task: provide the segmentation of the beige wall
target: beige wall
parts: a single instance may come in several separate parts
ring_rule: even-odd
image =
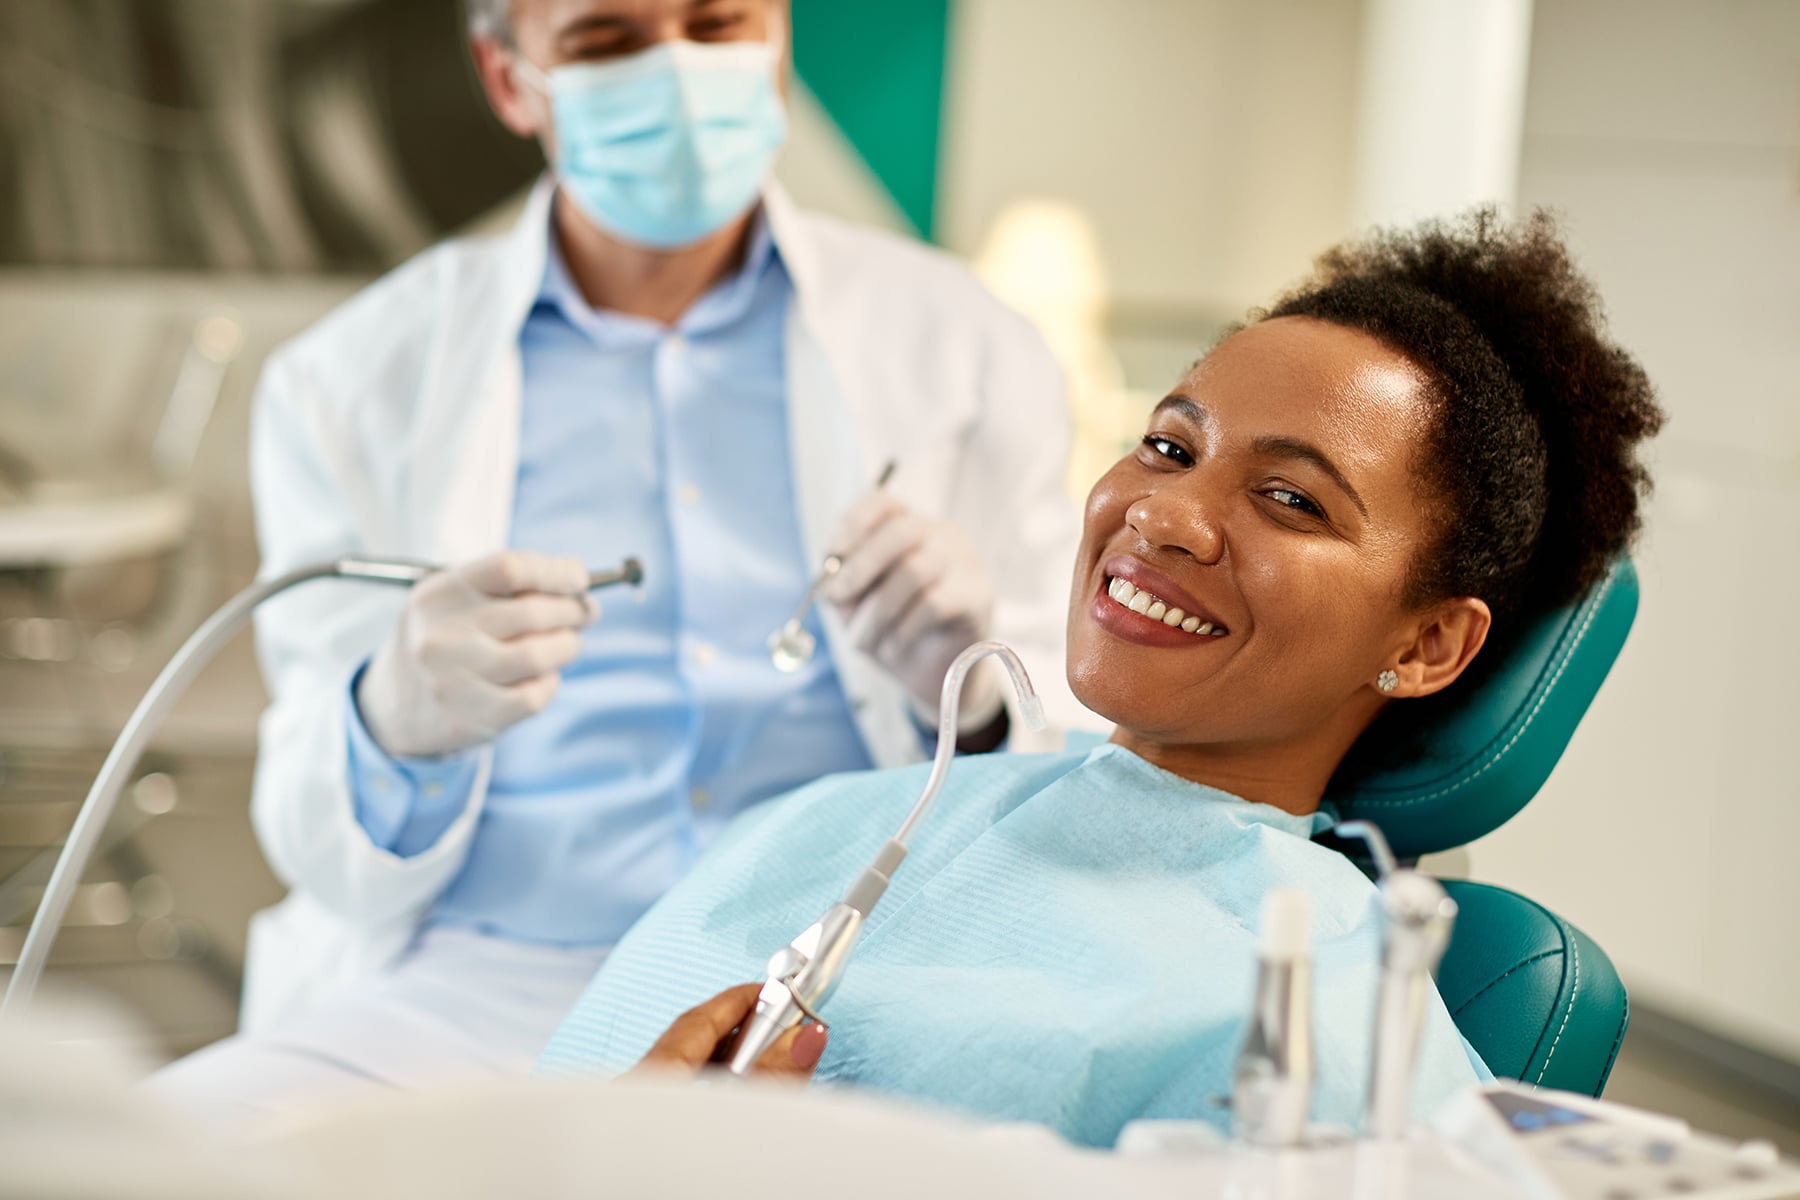
[[[1103,4],[1087,0],[963,0],[955,8],[940,205],[943,238],[953,249],[972,252],[1005,202],[1038,193],[1074,202],[1091,215],[1119,304],[1237,312],[1295,276],[1315,251],[1343,234],[1347,211],[1359,8],[1350,0],[1132,0]]]

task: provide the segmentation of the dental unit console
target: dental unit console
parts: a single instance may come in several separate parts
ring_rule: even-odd
[[[1019,657],[1011,648],[992,640],[975,643],[960,654],[947,671],[941,694],[937,746],[932,768],[922,793],[901,826],[839,900],[814,923],[772,956],[754,1011],[731,1050],[729,1069],[733,1075],[744,1076],[781,1035],[807,1018],[820,1021],[819,1012],[840,979],[864,925],[908,851],[906,842],[943,787],[955,751],[961,693],[968,673],[981,658],[994,655],[1002,660],[1019,702],[1019,716],[1028,729],[1042,729],[1044,722],[1041,704]]]
[[[1580,1095],[1501,1079],[1460,1092],[1425,1126],[1410,1125],[1411,1096],[1434,972],[1449,943],[1458,908],[1437,881],[1397,863],[1380,829],[1366,821],[1341,822],[1332,832],[1367,844],[1377,874],[1384,938],[1364,1126],[1357,1141],[1340,1131],[1306,1124],[1313,1066],[1310,1032],[1310,932],[1304,892],[1270,892],[1262,914],[1257,984],[1245,1041],[1236,1063],[1229,1142],[1207,1121],[1140,1120],[1125,1126],[1117,1148],[1128,1157],[1182,1158],[1198,1183],[1215,1184],[1226,1194],[1298,1199],[1329,1196],[1451,1197],[1463,1200],[1623,1200],[1677,1194],[1708,1200],[1766,1200],[1800,1195],[1800,1170],[1780,1159],[1773,1145],[1758,1141],[1736,1143],[1692,1132],[1685,1122]]]
[[[308,565],[274,578],[258,581],[232,597],[190,635],[160,672],[119,733],[80,808],[29,929],[0,1008],[0,1019],[21,1014],[29,1007],[74,893],[131,773],[167,711],[225,642],[244,625],[264,600],[315,579],[344,579],[408,587],[445,568],[418,561],[351,556]],[[617,569],[589,573],[588,590],[642,582],[643,570],[638,558],[627,558]]]

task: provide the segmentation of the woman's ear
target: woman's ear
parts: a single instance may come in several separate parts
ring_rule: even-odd
[[[1483,646],[1491,625],[1491,611],[1484,601],[1471,597],[1458,597],[1436,606],[1421,625],[1412,644],[1404,651],[1394,668],[1399,684],[1387,694],[1395,698],[1428,696],[1443,690],[1461,675]]]

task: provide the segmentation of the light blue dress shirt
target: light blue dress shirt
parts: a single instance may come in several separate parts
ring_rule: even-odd
[[[770,662],[765,639],[787,619],[809,580],[790,461],[783,336],[793,285],[760,218],[742,268],[703,296],[672,327],[586,305],[551,239],[544,284],[520,335],[523,377],[520,455],[510,545],[609,567],[632,555],[644,563],[643,588],[600,593],[603,609],[550,707],[497,738],[486,803],[465,865],[427,919],[535,944],[610,945],[681,876],[734,813],[823,775],[871,766],[814,614],[818,653],[802,671],[783,675]],[[396,761],[373,742],[352,702],[349,709],[349,769],[357,817],[375,843],[406,857],[431,847],[466,804],[476,775],[475,754]]]

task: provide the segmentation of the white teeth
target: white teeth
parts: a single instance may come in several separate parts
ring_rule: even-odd
[[[1107,585],[1108,595],[1117,603],[1149,618],[1200,636],[1225,636],[1228,630],[1209,622],[1203,623],[1198,616],[1190,616],[1180,609],[1170,606],[1149,592],[1137,588],[1123,577],[1113,577]]]

